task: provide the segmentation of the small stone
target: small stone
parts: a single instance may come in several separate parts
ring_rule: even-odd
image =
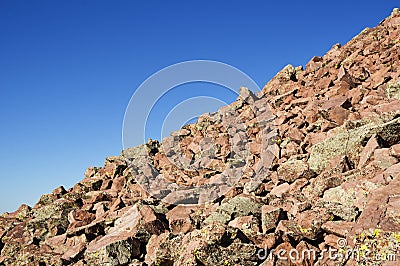
[[[339,70],[339,72],[337,78],[340,81],[342,81],[347,83],[351,86],[349,87],[353,87],[355,86],[353,77],[349,74],[347,70],[342,66],[341,66]]]
[[[338,243],[341,238],[342,237],[336,236],[338,235],[329,234],[324,237],[325,244],[338,250],[344,247],[339,246]]]
[[[390,147],[390,155],[398,159],[400,159],[400,144],[397,144]]]
[[[323,62],[323,58],[321,57],[314,56],[307,64],[306,66],[306,70],[309,72],[315,71],[322,67]]]
[[[296,258],[295,263],[296,266],[311,265],[315,265],[314,263],[318,258],[316,254],[319,252],[319,248],[316,247],[305,241],[301,241],[296,247],[296,253],[292,252],[293,257]],[[299,254],[298,256],[296,255]]]
[[[67,192],[63,186],[61,186],[53,190],[52,194],[59,198],[63,195],[67,193]]]
[[[250,153],[253,154],[258,155],[256,154],[260,154],[261,150],[261,144],[259,143],[251,142],[249,145],[250,149]]]
[[[240,87],[239,96],[239,98],[243,100],[248,104],[255,104],[253,103],[257,100],[257,96],[251,91],[248,88],[244,87]]]
[[[258,227],[259,222],[257,218],[251,215],[249,216],[244,216],[238,217],[235,219],[229,222],[229,226],[240,229],[242,232],[249,236],[252,236],[259,233],[260,231],[259,225]]]
[[[347,120],[349,115],[350,115],[350,111],[339,106],[335,107],[329,111],[329,119],[339,125],[343,125],[343,123]]]
[[[294,220],[300,229],[301,235],[306,238],[311,240],[315,240],[321,232],[321,228],[324,223],[333,218],[333,216],[327,209],[323,208],[312,208],[314,209],[304,211],[300,213],[296,216]]]
[[[352,228],[355,224],[354,222],[340,221],[327,221],[329,222],[324,223],[321,228],[325,231],[329,233],[334,234],[341,237],[345,237],[351,230]]]
[[[86,178],[90,178],[94,176],[98,170],[96,167],[89,167],[85,172],[85,174],[84,174]]]
[[[312,172],[309,170],[308,163],[302,160],[290,160],[280,165],[277,171],[278,173],[278,178],[281,180],[288,182],[292,182],[298,179],[303,178],[309,178],[312,176]]]
[[[282,195],[286,193],[290,190],[290,185],[288,183],[284,183],[275,187],[271,190],[270,194],[275,196],[278,197],[282,197]]]

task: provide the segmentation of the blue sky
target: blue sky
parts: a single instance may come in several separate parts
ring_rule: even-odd
[[[125,109],[136,88],[153,73],[172,64],[187,60],[204,59],[220,61],[239,68],[253,78],[260,87],[286,64],[304,65],[315,55],[323,55],[335,43],[345,43],[366,27],[373,27],[389,15],[397,1],[153,1],[25,0],[0,0],[0,157],[1,161],[0,182],[0,212],[15,210],[22,203],[34,204],[41,194],[48,193],[61,184],[68,188],[83,178],[83,173],[88,166],[102,166],[105,156],[118,155],[122,148],[121,132]],[[183,99],[192,95],[200,95],[210,87],[201,84],[188,86],[179,93]],[[177,93],[172,93],[159,104],[162,110],[170,108],[178,98]],[[229,101],[234,99],[233,95],[220,92],[217,96]]]

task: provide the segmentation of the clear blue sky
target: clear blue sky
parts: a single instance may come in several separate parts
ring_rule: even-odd
[[[105,156],[118,155],[122,149],[121,132],[125,109],[134,90],[153,73],[169,65],[187,60],[206,59],[221,61],[239,68],[249,75],[261,86],[286,64],[305,65],[312,56],[324,54],[335,43],[345,43],[366,27],[373,27],[390,14],[398,1],[175,1],[31,0],[0,0],[0,161],[0,212],[15,210],[22,203],[34,204],[41,194],[48,193],[61,184],[68,188],[83,178],[84,170],[89,166],[102,166]],[[196,90],[206,89],[203,85]]]

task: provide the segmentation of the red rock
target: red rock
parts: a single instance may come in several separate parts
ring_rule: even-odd
[[[113,183],[113,180],[109,179],[107,179],[103,180],[103,181],[100,188],[101,191],[110,189]]]
[[[332,129],[336,128],[338,124],[336,122],[332,122],[327,120],[322,120],[321,129],[322,132],[327,132],[331,130]],[[325,138],[330,137],[329,134],[321,134],[320,137],[324,138],[321,140],[327,139]]]
[[[321,142],[327,138],[327,136],[325,132],[321,132],[317,133],[311,133],[307,136],[309,136],[309,140],[308,140],[310,144],[311,146],[312,144],[312,146]]]
[[[304,140],[304,135],[302,131],[296,127],[293,128],[290,128],[286,133],[286,137],[290,138],[290,139],[299,143]]]
[[[306,178],[302,178],[298,179],[290,185],[290,194],[292,194],[299,193],[303,187],[309,184],[309,180]]]
[[[267,234],[263,233],[263,234],[252,235],[248,236],[249,238],[258,248],[263,249],[271,250],[276,244],[278,239],[278,236],[274,233]]]
[[[338,81],[344,82],[349,84],[351,88],[355,86],[354,81],[354,79],[342,65],[339,70],[339,72],[337,76]]]
[[[64,245],[67,238],[67,235],[65,234],[61,234],[63,235],[59,235],[47,238],[44,243],[50,247],[53,251],[54,253],[63,254],[65,250]]]
[[[240,229],[243,232],[247,235],[252,236],[258,233],[260,233],[259,222],[257,218],[253,216],[240,216],[229,222],[229,226]]]
[[[316,88],[321,92],[319,93],[326,93],[326,92],[330,90],[328,89],[334,85],[333,81],[331,77],[324,77],[316,84]],[[319,75],[323,75],[325,74],[321,74]],[[327,94],[330,95],[330,94],[331,93]],[[334,91],[329,91],[332,92]]]
[[[284,183],[280,185],[275,187],[271,190],[270,194],[275,196],[278,197],[282,197],[282,195],[286,193],[290,190],[290,185],[288,183]]]
[[[78,221],[84,221],[88,223],[89,223],[95,219],[95,215],[87,211],[81,210],[74,210],[69,213],[68,218],[69,222],[72,223]]]
[[[84,174],[86,178],[90,178],[94,176],[96,173],[98,169],[95,167],[89,167],[85,172],[85,174]]]
[[[367,164],[368,161],[374,153],[374,152],[378,147],[379,149],[379,145],[376,139],[376,134],[369,139],[369,140],[366,145],[363,149],[360,155],[360,159],[358,165],[358,167],[359,169],[363,167]]]
[[[342,81],[338,81],[340,82],[336,82],[334,86],[330,89],[334,92],[331,94],[336,95],[343,95],[343,96],[348,94],[351,88],[350,84],[347,84],[349,83]]]
[[[82,185],[86,188],[86,192],[87,190],[92,191],[99,191],[102,185],[103,181],[100,177],[95,177],[91,178],[86,178],[81,181]]]
[[[299,153],[300,147],[298,144],[292,141],[291,140],[281,151],[281,155],[280,157],[290,158],[290,157]]]
[[[67,239],[65,244],[66,250],[66,252],[62,255],[62,259],[69,261],[73,259],[84,250],[87,242],[86,236],[84,234],[80,236],[75,236]]]
[[[316,57],[316,56],[312,58],[306,66],[307,73],[308,72],[310,72],[318,70],[322,65],[323,61],[323,58],[321,57]]]
[[[394,100],[396,101],[392,101],[389,103],[382,103],[375,106],[374,105],[374,110],[378,113],[380,114],[391,113],[399,114],[400,112],[400,101],[398,100]]]
[[[345,237],[351,230],[355,224],[354,222],[340,221],[328,221],[322,225],[322,229],[327,232],[333,234],[334,234],[340,237]]]
[[[162,252],[168,252],[168,250],[162,249],[162,244],[166,242],[170,239],[170,234],[168,233],[164,233],[159,235],[154,235],[151,237],[147,246],[147,251],[145,257],[145,262],[149,265],[153,265],[155,261],[156,262],[158,258],[167,257],[171,254],[162,254]]]
[[[343,125],[344,121],[346,121],[350,113],[350,111],[343,108],[339,106],[335,107],[329,111],[329,119],[333,121],[339,125]]]
[[[290,106],[294,106],[295,107],[305,105],[306,105],[312,100],[308,97],[303,97],[305,98],[300,98],[293,100],[290,104]]]
[[[314,209],[304,211],[298,214],[295,219],[296,224],[299,226],[302,236],[306,238],[311,240],[315,240],[317,236],[321,233],[321,228],[323,224],[333,217],[328,211],[327,209],[321,208],[312,208]]]
[[[166,217],[169,222],[169,226],[172,233],[177,234],[181,233],[185,234],[195,228],[194,223],[190,216],[195,210],[196,209],[189,206],[185,206],[179,205],[174,208],[167,213]]]
[[[386,213],[387,220],[383,221],[383,225],[385,225],[386,222],[390,222],[389,223],[394,220],[398,220],[398,218],[400,214],[400,195],[394,195],[390,197],[389,196],[389,200],[387,204]]]
[[[148,192],[144,190],[142,186],[136,183],[134,184],[129,183],[128,186],[129,195],[132,200],[145,199],[149,197],[149,193]]]
[[[307,266],[315,265],[314,262],[318,260],[318,255],[317,255],[320,250],[316,247],[304,241],[301,241],[296,247],[297,252],[292,255],[296,258],[295,265],[298,266],[308,265]]]
[[[17,219],[22,220],[20,219],[25,219],[31,215],[31,210],[33,209],[29,206],[25,204],[22,204],[16,211],[8,214],[7,217],[10,219]]]
[[[111,178],[115,177],[117,168],[117,165],[114,163],[106,162],[105,166],[99,171],[101,176],[111,177]]]
[[[382,102],[383,99],[385,99],[381,96],[373,95],[367,95],[369,96],[365,96],[361,102],[361,104],[365,105],[369,105],[368,104],[372,106],[375,106]]]
[[[284,113],[280,114],[278,113],[276,118],[275,118],[273,122],[275,126],[279,126],[283,124],[288,119],[286,114]]]
[[[343,247],[338,245],[338,241],[340,244],[339,240],[340,242],[341,237],[331,234],[330,235],[326,235],[324,238],[325,244],[338,250]]]
[[[347,98],[346,96],[338,96],[336,97],[328,99],[330,100],[325,100],[327,101],[321,103],[320,108],[323,110],[327,110],[331,109],[335,107],[339,107],[343,105],[346,102]]]
[[[349,235],[353,235],[361,230],[366,230],[370,229],[374,230],[378,228],[378,224],[380,229],[384,231],[389,231],[396,232],[400,231],[400,225],[396,222],[388,217],[392,214],[387,213],[387,209],[392,207],[388,205],[390,198],[400,194],[400,175],[397,175],[396,178],[387,185],[378,188],[368,195],[366,207],[365,208],[358,219],[356,224]]]
[[[52,194],[56,196],[58,198],[59,198],[63,195],[67,193],[67,192],[63,186],[61,186],[53,190]]]
[[[99,202],[95,204],[93,208],[93,211],[95,211],[96,220],[98,220],[104,217],[107,211],[107,207],[105,205],[108,203],[106,202]]]
[[[351,102],[350,100],[352,106],[353,106],[361,102],[364,96],[367,92],[368,91],[360,87],[358,87],[353,89],[349,92],[349,96],[351,100]]]
[[[261,150],[261,144],[259,143],[251,142],[249,146],[250,146],[250,153],[253,154],[260,154]]]
[[[318,107],[314,104],[312,104],[305,108],[304,112],[305,116],[305,121],[309,123],[310,124],[317,122],[318,119],[320,115],[318,113],[316,109]]]
[[[114,178],[112,182],[111,188],[110,189],[114,191],[116,191],[118,192],[122,190],[126,183],[126,177],[124,176],[119,176],[121,177]]]
[[[273,265],[280,265],[278,266],[289,265],[293,265],[295,260],[292,260],[290,254],[293,254],[292,251],[294,248],[289,242],[285,242],[278,245],[273,252],[276,258],[276,263]]]
[[[390,72],[390,70],[386,68],[383,68],[378,71],[373,73],[372,73],[371,77],[372,81],[372,85],[371,83],[372,88],[376,88],[388,80],[389,77],[388,72]]]
[[[115,212],[125,207],[126,207],[121,198],[122,197],[119,197],[115,199],[112,203],[110,207],[110,213]]]

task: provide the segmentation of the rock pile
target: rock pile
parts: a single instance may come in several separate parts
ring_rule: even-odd
[[[257,96],[243,88],[237,101],[213,114],[205,114],[194,124],[187,125],[161,142],[152,141],[140,146],[124,150],[120,156],[107,158],[103,168],[91,167],[86,170],[84,179],[68,190],[60,186],[50,194],[43,195],[35,206],[22,205],[17,211],[0,215],[0,265],[265,265],[398,265],[394,260],[400,261],[400,15],[396,8],[392,14],[375,28],[366,29],[344,46],[336,45],[324,56],[312,58],[305,68],[288,65],[274,77]]]

